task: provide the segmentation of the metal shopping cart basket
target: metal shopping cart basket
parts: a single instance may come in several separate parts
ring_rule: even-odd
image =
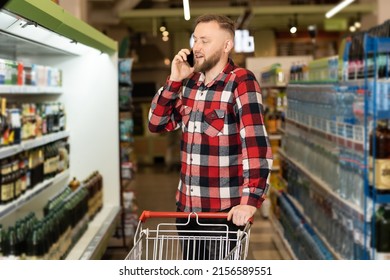
[[[227,219],[227,213],[208,213],[158,212],[144,211],[140,217],[134,238],[134,243],[133,247],[125,258],[127,260],[196,260],[201,259],[238,260],[247,259],[251,222],[248,222],[242,230],[230,231],[227,225],[223,224],[208,223],[202,223],[202,219]],[[185,223],[161,223],[157,224],[156,229],[144,228],[146,220],[150,218],[179,218],[184,219]],[[202,227],[200,231],[176,229],[186,225],[191,222],[195,222]]]

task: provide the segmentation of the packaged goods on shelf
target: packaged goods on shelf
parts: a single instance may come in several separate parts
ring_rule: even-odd
[[[88,190],[88,216],[91,221],[102,208],[103,206],[103,178],[101,174],[97,171],[95,171],[86,179],[83,182],[84,187]]]
[[[263,86],[272,85],[276,86],[280,85],[284,85],[286,84],[286,80],[284,72],[280,64],[279,63],[275,63],[270,66],[263,69],[262,70],[260,74],[261,80],[261,85]]]
[[[6,204],[18,199],[21,196],[27,191],[32,189],[39,184],[54,177],[58,174],[69,168],[69,157],[68,159],[69,146],[66,142],[61,140],[42,146],[32,149],[21,151],[9,157],[2,158],[0,162],[0,168],[1,172],[0,177],[0,204]]]
[[[341,60],[336,57],[331,57],[309,62],[309,81],[301,80],[288,85],[287,90],[288,105],[282,147],[279,151],[281,161],[281,173],[287,182],[286,196],[294,207],[296,212],[303,216],[336,258],[341,259],[390,259],[388,244],[390,229],[386,226],[390,217],[388,209],[390,202],[390,176],[389,151],[390,144],[389,115],[389,39],[390,21],[366,32],[353,34],[347,38],[345,48],[340,56]],[[299,251],[301,245],[294,245],[297,255],[305,258],[308,254]],[[292,242],[299,242],[288,229],[285,233]],[[289,228],[292,224],[283,220],[282,224]]]
[[[18,86],[26,85],[30,86],[51,87],[62,87],[62,72],[60,69],[48,66],[41,65],[35,64],[27,64],[23,62],[9,60],[0,58],[0,85],[20,85]]]
[[[102,207],[102,178],[99,172],[95,171],[78,187],[72,190],[70,186],[65,186],[57,193],[53,197],[49,198],[43,207],[42,214],[33,212],[28,213],[6,228],[0,224],[0,259],[43,259],[47,260],[64,259],[68,253],[88,228],[88,223]]]
[[[7,98],[1,98],[2,106],[2,111],[0,112],[0,116],[2,120],[0,124],[0,146],[6,146],[18,144],[25,140],[32,139],[40,136],[66,130],[66,118],[64,105],[58,102],[42,103],[10,103],[7,109]]]
[[[118,63],[119,77],[119,83],[121,84],[128,85],[132,85],[131,73],[133,61],[132,59],[126,59],[122,58],[124,59],[119,59]]]

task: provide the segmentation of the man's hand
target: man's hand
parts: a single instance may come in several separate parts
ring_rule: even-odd
[[[190,74],[194,72],[194,68],[189,66],[190,65],[186,62],[187,60],[187,55],[191,54],[190,53],[190,50],[186,49],[181,49],[178,53],[174,58],[171,64],[171,71],[170,80],[175,81],[181,81],[188,77]]]
[[[228,216],[227,219],[228,221],[232,220],[233,223],[238,226],[242,226],[246,224],[249,219],[254,215],[257,209],[256,207],[248,205],[238,205],[234,207],[228,212]]]

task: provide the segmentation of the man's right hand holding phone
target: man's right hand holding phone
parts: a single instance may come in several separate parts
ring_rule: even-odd
[[[171,71],[170,80],[175,81],[181,81],[188,77],[188,76],[194,72],[194,67],[191,67],[187,62],[187,56],[188,56],[193,52],[188,49],[183,49],[178,52],[178,53],[174,58],[171,64]]]

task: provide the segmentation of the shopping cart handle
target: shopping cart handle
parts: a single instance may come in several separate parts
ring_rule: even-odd
[[[205,218],[214,219],[227,219],[228,213],[226,212],[196,212],[198,213],[192,212],[163,212],[147,211],[143,211],[140,217],[139,216],[139,221],[144,222],[149,218],[187,218],[190,216],[191,218],[195,218],[196,216],[201,219]],[[253,223],[253,217],[249,219],[249,223]]]

